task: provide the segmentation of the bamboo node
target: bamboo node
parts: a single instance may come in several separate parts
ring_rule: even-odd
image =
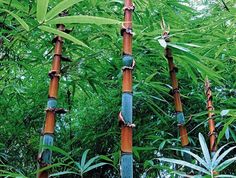
[[[217,132],[215,131],[210,132],[209,130],[208,137],[209,137],[213,135],[217,138],[218,136]]]
[[[123,9],[124,11],[128,10],[129,11],[133,11],[134,13],[135,9],[135,5],[133,4],[130,6],[125,6]]]
[[[123,71],[127,69],[132,70],[134,70],[135,66],[136,63],[134,59],[133,58],[132,66],[123,66],[122,69]]]
[[[132,30],[133,29],[128,27],[127,29],[123,24],[120,32],[121,36],[125,35],[123,34],[126,33],[132,36],[135,34]]]
[[[119,125],[121,128],[121,126],[125,127],[129,127],[132,128],[136,127],[136,125],[132,123],[126,123],[123,117],[121,111],[118,116]]]
[[[59,36],[55,36],[52,41],[52,43],[54,43],[58,42],[63,43],[63,41],[60,37],[59,39]]]
[[[178,67],[173,67],[172,71],[171,69],[170,72],[171,73],[178,73],[179,70]]]
[[[174,88],[176,89],[171,89],[169,92],[169,94],[173,96],[174,94],[179,93],[180,93],[179,88]]]
[[[57,73],[59,72],[55,70],[51,70],[48,74],[49,77],[51,78],[56,77],[60,78],[61,77],[60,73]]]
[[[62,108],[48,108],[47,107],[46,112],[55,112],[57,114],[63,114],[67,113],[67,110],[66,110]]]

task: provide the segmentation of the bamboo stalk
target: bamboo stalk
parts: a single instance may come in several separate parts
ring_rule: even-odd
[[[208,78],[206,78],[205,83],[205,89],[207,100],[208,119],[209,129],[210,148],[211,155],[215,155],[214,154],[216,151],[217,150],[216,139],[215,127],[214,114],[213,112],[214,110],[212,98],[212,94],[210,86],[210,82],[209,82]]]
[[[60,75],[61,60],[62,50],[62,46],[63,42],[61,37],[57,36],[55,39],[55,43],[54,56],[50,73],[49,71],[49,76],[51,79],[49,89],[48,101],[47,103],[46,116],[44,128],[40,145],[52,146],[53,144],[54,135],[54,131],[56,116],[58,109],[56,109],[57,105],[57,100],[59,83]],[[52,151],[46,148],[44,148],[40,150],[38,157],[38,168],[41,169],[51,165]],[[44,170],[44,171],[38,173],[37,177],[40,178],[48,178],[49,174],[48,170]],[[60,31],[65,31],[65,26],[61,24],[57,26]]]
[[[121,127],[121,177],[124,178],[132,178],[133,176],[133,166],[132,145],[132,129],[134,126],[134,124],[132,124],[132,104],[133,100],[132,87],[132,71],[135,63],[132,54],[132,34],[133,36],[132,29],[132,11],[134,11],[134,7],[132,1],[133,0],[125,0],[124,9],[124,22],[123,26],[121,30],[121,33],[123,37],[123,73],[122,104],[122,109],[120,114],[119,115],[119,120]]]
[[[172,84],[172,95],[173,93],[175,107],[176,117],[178,121],[178,125],[180,134],[182,148],[188,146],[189,143],[188,138],[188,133],[185,125],[185,119],[183,114],[183,110],[181,101],[180,94],[177,77],[176,76],[176,72],[177,74],[178,70],[174,63],[171,49],[168,47],[166,47],[165,52],[165,56],[168,60],[169,69],[170,73],[170,76]],[[165,40],[167,43],[171,41],[170,40],[168,32],[164,32],[163,36]]]

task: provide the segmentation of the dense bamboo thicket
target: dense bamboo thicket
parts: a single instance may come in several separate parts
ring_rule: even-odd
[[[186,177],[192,175],[214,177],[221,175],[235,176],[235,157],[236,128],[235,121],[236,109],[236,60],[235,25],[236,5],[233,0],[211,1],[175,0],[66,0],[39,0],[35,1],[25,0],[0,0],[0,159],[0,177],[34,177],[43,173],[48,177],[121,177]],[[163,33],[163,23],[167,28],[167,33]],[[66,12],[68,16],[60,16],[61,12]],[[56,44],[52,44],[52,38]],[[62,57],[65,62],[61,62]]]

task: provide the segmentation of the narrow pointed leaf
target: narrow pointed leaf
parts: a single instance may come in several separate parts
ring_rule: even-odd
[[[214,177],[218,178],[236,178],[236,176],[230,175],[218,175]]]
[[[179,50],[184,52],[191,53],[191,51],[187,48],[181,46],[171,43],[167,43],[167,45]]]
[[[66,9],[72,6],[77,3],[83,1],[81,0],[65,0],[61,2],[53,8],[47,13],[45,18],[46,18],[47,21],[55,17],[61,12]]]
[[[228,167],[229,165],[236,161],[236,157],[232,158],[231,158],[225,161],[219,165],[215,168],[215,171],[221,171]]]
[[[200,132],[199,135],[199,139],[202,150],[205,160],[208,165],[212,165],[211,164],[210,154],[208,148],[206,144],[206,142],[202,134]]]
[[[226,131],[226,130],[231,123],[235,121],[235,118],[234,117],[232,118],[226,123],[224,125],[223,129],[221,130],[217,139],[217,143],[218,145],[220,141],[224,135]]]
[[[59,172],[51,174],[50,175],[49,177],[62,176],[60,175],[71,174],[78,174],[78,173],[70,171],[62,171],[64,172]]]
[[[17,15],[12,12],[9,11],[5,9],[3,11],[7,12],[8,13],[16,19],[26,31],[29,31],[29,27],[25,21]]]
[[[235,146],[233,147],[232,147],[228,149],[220,155],[216,161],[215,160],[214,167],[212,168],[214,168],[224,159],[226,155],[232,151],[232,150],[236,148],[236,146]]]
[[[47,12],[48,4],[49,0],[37,0],[37,10],[36,17],[39,23],[41,23],[45,20],[45,16]]]
[[[165,158],[158,158],[158,160],[171,163],[182,165],[198,171],[201,172],[205,173],[206,174],[210,175],[210,173],[205,169],[199,166],[189,163],[185,161],[175,159]]]
[[[228,144],[225,144],[225,145],[219,148],[214,155],[212,159],[212,167],[213,165],[217,159],[220,153]]]
[[[83,168],[85,171],[97,158],[98,160],[99,156],[96,156],[92,158],[88,161],[86,163]]]
[[[97,164],[96,164],[87,168],[85,171],[82,172],[85,173],[91,170],[102,166],[108,164],[106,163],[99,163]]]
[[[77,15],[79,16],[73,16],[59,17],[51,20],[46,23],[49,24],[71,24],[75,23],[79,24],[94,24],[98,25],[111,24],[121,24],[121,22],[117,20],[107,18],[91,16],[81,15]]]
[[[44,31],[58,35],[75,43],[76,44],[77,44],[81,46],[89,48],[88,46],[79,40],[72,36],[68,34],[58,30],[54,29],[50,27],[44,26],[39,26],[38,28]]]
[[[205,168],[209,169],[211,165],[209,165],[201,158],[197,155],[192,152],[191,151],[182,149],[183,150],[177,149],[172,149],[170,150],[175,150],[187,153],[188,154],[195,158],[198,162],[204,166],[205,166]]]
[[[85,152],[84,150],[83,156],[82,154],[81,164],[80,164],[83,170],[84,168],[85,163],[87,155],[87,154],[89,150],[88,148]]]

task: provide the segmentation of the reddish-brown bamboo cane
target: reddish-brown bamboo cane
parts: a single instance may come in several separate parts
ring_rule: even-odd
[[[123,37],[123,69],[122,67],[123,73],[123,87],[122,92],[123,90],[122,99],[122,107],[121,111],[119,115],[119,122],[121,126],[121,177],[124,178],[132,178],[133,176],[133,168],[132,145],[132,128],[134,127],[132,116],[132,104],[133,100],[132,89],[132,71],[135,63],[132,54],[132,38],[133,34],[132,29],[132,12],[135,10],[132,0],[125,0],[124,6],[123,11],[124,9],[124,21],[123,26],[121,30],[121,34]]]
[[[208,119],[209,129],[210,148],[210,151],[213,156],[214,154],[215,153],[217,148],[216,143],[216,135],[215,130],[214,113],[213,114],[214,109],[212,99],[212,94],[209,80],[208,79],[207,77],[205,83],[205,88],[207,100]]]
[[[176,76],[177,71],[178,73],[178,69],[175,65],[173,61],[173,58],[171,49],[167,46],[165,49],[165,57],[167,58],[169,67],[171,81],[172,83],[172,92],[174,99],[175,108],[176,116],[178,121],[178,125],[180,134],[182,148],[188,146],[189,143],[188,138],[188,133],[185,125],[185,121],[183,113],[182,102],[181,104],[180,94],[177,77]],[[168,43],[170,42],[169,32],[165,31],[163,34],[163,37],[167,44]]]
[[[56,115],[58,113],[65,113],[64,109],[58,109],[56,108],[57,104],[57,99],[59,82],[60,74],[60,70],[62,55],[62,46],[63,42],[61,37],[60,36],[56,36],[53,41],[55,42],[54,56],[53,59],[51,71],[49,72],[49,76],[51,79],[49,89],[48,101],[47,103],[46,116],[45,123],[42,135],[41,143],[40,144],[48,146],[53,146],[54,131]],[[45,168],[51,164],[52,151],[50,149],[46,148],[42,148],[38,156],[38,165],[39,169]],[[49,174],[48,170],[45,170],[38,173],[38,178],[48,178]],[[60,31],[65,31],[65,26],[61,24],[57,26]]]

